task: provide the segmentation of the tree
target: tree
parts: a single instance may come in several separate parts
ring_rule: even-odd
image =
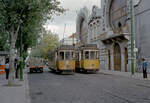
[[[10,65],[10,73],[8,83],[10,86],[15,84],[14,80],[15,76],[14,62],[15,56],[16,41],[19,36],[18,34],[22,34],[25,37],[31,37],[29,36],[35,37],[39,37],[35,34],[39,34],[37,33],[40,32],[43,25],[46,21],[47,19],[51,19],[52,15],[61,13],[65,10],[63,8],[58,5],[61,3],[56,0],[44,0],[44,3],[43,0],[0,0],[0,17],[1,23],[0,21],[0,26],[3,26],[3,28],[0,28],[4,30],[4,32],[3,36],[7,34],[9,34],[10,40],[10,59],[9,57]],[[35,38],[33,39],[32,37],[33,41]],[[2,31],[1,29],[0,31]]]
[[[49,32],[46,33],[45,31],[45,35],[44,33],[43,38],[41,41],[41,42],[39,46],[41,53],[42,57],[45,57],[43,58],[48,59],[48,56],[49,52],[57,48],[59,44],[59,40],[58,35],[54,34],[53,33],[49,31]]]

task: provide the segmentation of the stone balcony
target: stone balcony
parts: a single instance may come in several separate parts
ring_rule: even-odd
[[[115,31],[109,30],[106,32],[105,32],[98,37],[103,43],[108,44],[112,43],[116,41],[120,42],[124,41],[128,41],[129,39],[129,31],[127,27],[128,26],[123,26],[125,27],[120,28]]]

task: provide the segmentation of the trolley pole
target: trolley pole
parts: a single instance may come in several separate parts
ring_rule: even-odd
[[[131,18],[130,16],[131,22],[131,33],[130,37],[131,41],[131,75],[134,75],[135,70],[134,67],[135,69],[134,61],[135,57],[134,56],[134,36],[135,32],[134,27],[134,9],[133,0],[130,0],[130,14]]]

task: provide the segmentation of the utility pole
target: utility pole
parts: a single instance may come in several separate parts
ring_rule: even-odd
[[[75,34],[73,34],[73,47],[75,45],[74,40]]]
[[[66,27],[66,23],[65,25],[63,34],[63,38],[62,45],[64,44],[64,38]]]
[[[135,33],[134,22],[134,15],[135,17],[134,12],[134,7],[133,0],[130,0],[130,14],[131,18],[130,16],[131,24],[131,37],[130,35],[131,39],[130,37],[131,41],[131,74],[134,75],[135,70],[134,67],[135,69],[134,60],[135,59],[134,52],[134,37]]]
[[[20,81],[23,81],[23,66],[22,61],[23,63],[22,50],[22,33],[20,31]]]

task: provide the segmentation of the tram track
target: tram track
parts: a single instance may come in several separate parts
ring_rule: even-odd
[[[127,102],[128,103],[136,103],[132,100],[124,97],[119,94],[113,92],[109,90],[103,89],[104,92],[112,96]]]

